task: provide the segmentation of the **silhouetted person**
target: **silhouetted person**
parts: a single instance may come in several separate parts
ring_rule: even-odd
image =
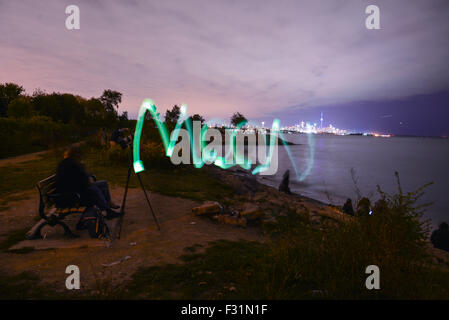
[[[68,193],[70,192],[79,193],[81,205],[87,206],[92,205],[96,205],[101,211],[105,211],[108,217],[112,218],[120,214],[112,210],[118,208],[111,200],[108,183],[105,181],[95,181],[90,173],[88,173],[81,161],[82,157],[82,153],[79,146],[73,146],[64,153],[64,158],[58,165],[56,173],[56,193]]]
[[[370,207],[371,207],[370,201],[368,198],[364,197],[362,198],[361,198],[357,204],[357,215],[360,216],[367,216],[369,215],[371,211]]]
[[[56,175],[56,193],[68,193],[73,192],[81,194],[84,194],[90,184],[89,180],[91,175],[85,170],[85,166],[81,162],[82,154],[80,148],[77,146],[73,146],[64,153],[64,158],[59,164],[57,168]]]
[[[279,186],[279,191],[289,194],[291,194],[291,192],[289,186],[289,170],[286,170],[283,176],[283,178],[281,184]]]
[[[387,211],[389,208],[387,201],[383,199],[379,199],[374,205],[374,206],[373,210],[374,214],[387,212]]]
[[[344,213],[348,214],[352,216],[354,216],[354,211],[352,203],[352,201],[349,197],[344,204],[342,209]]]
[[[431,236],[431,241],[435,248],[441,249],[449,252],[449,227],[447,223],[444,222],[440,224],[439,229],[438,229],[434,231],[433,232]]]

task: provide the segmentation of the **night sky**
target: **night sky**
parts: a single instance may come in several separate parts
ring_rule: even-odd
[[[62,1],[0,0],[0,83],[13,82],[23,85],[29,94],[39,87],[48,91],[69,92],[88,97],[101,95],[103,90],[109,88],[122,92],[124,97],[120,111],[126,110],[134,118],[143,98],[152,98],[162,112],[174,104],[187,103],[190,113],[202,113],[207,119],[218,118],[228,119],[233,112],[240,111],[253,120],[271,124],[272,118],[279,118],[282,125],[291,125],[302,121],[319,122],[320,112],[324,113],[325,123],[352,130],[368,130],[388,133],[418,135],[449,135],[449,0],[389,0],[263,1],[259,0],[183,1],[82,1],[78,0]],[[81,29],[69,31],[65,27],[65,7],[72,4],[79,5],[81,13]],[[365,25],[365,7],[371,4],[379,5],[381,30],[366,30]]]

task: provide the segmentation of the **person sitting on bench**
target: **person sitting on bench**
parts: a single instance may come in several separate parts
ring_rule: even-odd
[[[95,181],[92,175],[87,172],[81,161],[82,159],[82,153],[80,147],[75,145],[69,148],[64,154],[64,158],[59,164],[56,173],[56,193],[67,193],[74,192],[80,194],[80,204],[84,206],[95,205],[103,212],[105,212],[107,218],[114,218],[120,215],[120,213],[113,210],[119,208],[119,206],[113,203],[111,199],[109,188],[107,181]]]

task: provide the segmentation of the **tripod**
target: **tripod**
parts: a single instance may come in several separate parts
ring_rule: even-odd
[[[128,171],[126,184],[125,191],[120,211],[121,215],[115,227],[114,234],[114,239],[120,239],[121,231],[124,217],[124,213],[130,178],[131,176],[131,172],[133,169],[133,164],[131,160]],[[159,231],[160,231],[160,227],[153,209],[146,191],[143,183],[139,174],[140,173],[136,173],[137,178],[144,193],[145,197],[150,209],[155,222]]]

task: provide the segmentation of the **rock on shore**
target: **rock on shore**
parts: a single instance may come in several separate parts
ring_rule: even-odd
[[[297,194],[281,192],[274,188],[260,183],[256,179],[256,177],[245,171],[241,170],[223,170],[218,168],[210,167],[208,169],[211,175],[215,176],[221,182],[231,186],[235,190],[235,194],[229,195],[224,195],[222,203],[212,202],[206,202],[202,205],[192,209],[193,214],[207,216],[221,223],[245,227],[249,224],[271,224],[276,223],[276,217],[286,215],[290,212],[295,212],[314,226],[319,227],[324,223],[341,223],[351,220],[353,217],[347,215],[336,208],[315,200]]]

